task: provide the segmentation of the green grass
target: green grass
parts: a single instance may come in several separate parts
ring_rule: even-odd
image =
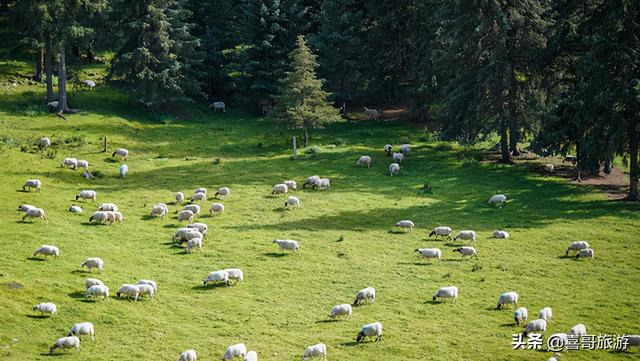
[[[585,323],[590,334],[639,333],[638,205],[610,201],[597,190],[572,185],[561,179],[541,177],[525,169],[478,162],[474,151],[449,143],[427,141],[418,130],[402,123],[340,123],[313,134],[312,144],[321,148],[316,158],[289,161],[290,134],[241,111],[216,114],[194,105],[191,120],[158,120],[123,96],[105,87],[71,94],[71,106],[87,111],[64,121],[41,110],[43,88],[21,85],[0,95],[0,266],[0,355],[10,360],[42,360],[55,339],[64,335],[74,322],[91,321],[96,326],[97,341],[83,340],[80,356],[70,351],[60,358],[79,360],[175,360],[184,349],[195,348],[201,360],[219,359],[228,345],[244,341],[263,360],[299,360],[306,345],[325,342],[330,360],[547,360],[549,352],[511,350],[511,335],[521,330],[512,324],[512,310],[494,311],[499,293],[516,289],[533,319],[544,306],[552,307],[555,315],[547,333],[566,332],[577,323]],[[187,255],[169,241],[177,225],[174,205],[170,205],[171,219],[147,219],[148,211],[155,202],[171,202],[176,190],[189,194],[202,185],[210,190],[229,185],[232,191],[224,216],[200,219],[211,226],[202,254]],[[106,269],[98,276],[115,292],[120,285],[144,278],[156,279],[160,289],[156,300],[85,302],[82,298],[86,273],[78,267],[85,257],[103,257]],[[86,212],[81,217],[65,211],[81,189],[96,189],[99,202],[117,202],[125,216],[125,223],[108,226],[86,224],[96,204],[79,202]],[[303,208],[283,211],[283,196],[270,196],[271,186],[285,179],[301,180],[315,173],[332,179],[332,191],[298,190]],[[480,260],[461,260],[452,252],[453,242],[426,239],[429,229],[437,225],[477,230]],[[379,294],[375,304],[355,308],[352,319],[329,322],[327,316],[333,304],[352,302],[357,290],[373,285]],[[202,287],[202,281],[209,271],[237,266],[245,271],[245,283],[234,287]],[[383,144],[409,142],[414,146],[398,177],[389,178]],[[109,149],[126,146],[131,152],[128,178],[116,179],[119,164],[101,151],[103,135],[109,139]],[[566,360],[616,360],[640,358],[636,349],[631,352],[569,351]],[[58,167],[61,159],[71,155],[88,161],[103,177],[87,181],[78,172]],[[597,253],[593,261],[562,258],[569,242],[588,238]],[[383,342],[356,344],[354,340],[361,325],[379,320],[385,325]],[[49,222],[22,223],[15,207],[23,202],[45,208]],[[457,285],[460,291],[459,303],[432,304],[431,296],[440,286]],[[418,247],[441,247],[445,258],[439,263],[423,263],[412,250]],[[35,318],[30,306],[47,300],[58,304],[59,314],[52,318]],[[62,254],[59,259],[34,260],[30,254],[42,244],[58,245]],[[300,240],[301,254],[283,254],[270,241],[276,237]],[[32,145],[43,135],[58,143],[52,160]],[[488,208],[485,200],[499,191],[512,199],[505,208]],[[21,184],[28,178],[40,178],[44,185],[41,194],[21,192]],[[418,227],[411,233],[395,233],[393,226],[400,219],[412,219]],[[354,167],[360,154],[371,154],[375,160],[371,169]],[[513,238],[503,241],[489,238],[493,229],[507,229]],[[432,184],[432,192],[423,192],[424,183]]]

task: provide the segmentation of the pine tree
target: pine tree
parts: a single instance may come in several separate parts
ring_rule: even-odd
[[[330,94],[322,89],[323,80],[316,78],[316,57],[307,46],[303,36],[299,35],[296,43],[296,47],[290,54],[290,66],[291,71],[287,73],[281,84],[279,94],[276,98],[276,104],[269,117],[291,128],[302,128],[304,132],[304,147],[308,146],[311,130],[315,129],[336,121],[340,119],[338,112],[328,101]]]

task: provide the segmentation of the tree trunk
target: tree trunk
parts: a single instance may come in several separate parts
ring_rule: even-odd
[[[40,47],[37,51],[36,67],[34,77],[33,75],[33,80],[39,82],[43,81],[42,80],[43,66],[44,58],[44,49]]]
[[[296,136],[293,136],[292,140],[293,150],[293,160],[297,160],[297,143]]]
[[[302,128],[304,128],[304,148],[306,148],[308,147],[309,139],[309,135],[308,128],[306,125]]]
[[[518,126],[518,121],[517,116],[514,111],[513,111],[510,117],[509,132],[509,143],[512,156],[518,156],[521,154],[518,148],[519,135]]]
[[[47,99],[47,103],[52,102],[53,100],[53,84],[52,53],[52,49],[50,35],[49,33],[45,33],[45,69],[46,77]]]
[[[62,113],[68,110],[67,102],[66,81],[66,67],[65,52],[65,48],[64,44],[61,44],[59,53],[58,76],[58,111]]]
[[[73,56],[77,58],[81,57],[81,50],[79,45],[75,44],[72,47],[72,52]]]
[[[86,54],[87,60],[89,63],[93,63],[95,61],[95,57],[94,53],[91,48],[88,48]]]
[[[503,116],[500,122],[500,141],[501,157],[500,162],[503,163],[512,164],[513,162],[510,156],[509,151],[507,132],[507,121]]]
[[[630,114],[629,126],[628,131],[629,144],[630,162],[629,162],[630,186],[629,193],[627,197],[628,200],[637,201],[638,199],[638,146],[637,123],[637,113],[635,114]]]

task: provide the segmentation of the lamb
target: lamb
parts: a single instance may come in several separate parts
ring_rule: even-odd
[[[384,148],[383,148],[385,153],[387,156],[391,155],[392,149],[392,145],[390,144],[385,144]]]
[[[81,268],[85,267],[85,265],[90,273],[93,268],[96,268],[101,272],[103,268],[104,264],[104,262],[101,258],[95,257],[91,257],[93,258],[86,258],[82,264],[81,262]]]
[[[49,314],[51,316],[55,315],[57,313],[57,309],[56,304],[48,302],[44,302],[46,303],[41,303],[33,306],[31,311],[37,311],[41,313],[41,316],[45,314]]]
[[[476,232],[471,230],[462,230],[458,232],[458,233],[454,238],[453,240],[455,241],[459,239],[464,240],[471,240],[472,242],[476,242]]]
[[[43,245],[34,251],[33,257],[36,257],[37,255],[42,254],[46,256],[55,256],[56,258],[60,256],[60,252],[58,248],[59,247],[48,245]]]
[[[221,270],[222,271],[218,271],[210,272],[208,275],[204,280],[203,285],[207,286],[206,285],[211,282],[212,283],[217,283],[219,282],[225,284],[225,286],[228,286],[229,274],[227,271]]]
[[[544,164],[542,168],[543,173],[548,176],[554,174],[555,169],[553,164]]]
[[[81,214],[83,213],[83,209],[80,207],[74,204],[72,204],[68,209],[68,211],[72,213]]]
[[[488,201],[489,204],[493,205],[497,205],[501,207],[505,203],[507,199],[505,195],[501,194],[496,194],[498,195],[493,195]]]
[[[104,284],[101,280],[94,278],[87,278],[85,281],[85,286],[87,289],[95,285],[104,285]]]
[[[201,209],[200,205],[194,204],[191,204],[184,206],[183,210],[188,210],[192,212],[193,212],[194,215],[199,215],[201,210]]]
[[[576,259],[581,258],[589,258],[593,259],[594,257],[594,250],[590,248],[586,248],[579,251],[576,255]]]
[[[232,269],[225,269],[225,270],[228,274],[228,279],[231,280],[235,280],[234,286],[236,283],[241,282],[243,283],[244,278],[243,275],[243,271],[240,269],[234,268]]]
[[[84,80],[83,83],[86,86],[91,89],[95,88],[96,84],[93,80]]]
[[[192,211],[188,210],[184,210],[180,212],[178,216],[178,222],[189,221],[187,222],[192,223],[193,222],[194,214]]]
[[[400,146],[400,151],[403,155],[407,155],[410,151],[410,145],[408,144],[404,144]]]
[[[205,193],[196,193],[190,197],[190,202],[201,201],[206,201],[207,199],[207,194]]]
[[[216,192],[214,196],[215,197],[217,198],[218,195],[225,196],[223,197],[228,198],[229,197],[231,193],[229,188],[227,187],[220,187]]]
[[[256,351],[248,351],[243,361],[258,361],[257,355]]]
[[[389,166],[389,170],[390,176],[397,175],[398,175],[400,171],[400,167],[398,163],[391,163]]]
[[[549,307],[544,307],[539,313],[539,318],[544,320],[548,322],[551,320],[552,316],[552,309]]]
[[[210,215],[214,216],[212,215],[215,213],[220,214],[220,215],[224,213],[224,205],[221,203],[213,203],[210,208],[209,211]]]
[[[175,195],[175,200],[181,205],[184,201],[184,194],[181,192],[176,192]]]
[[[122,296],[128,298],[134,298],[135,301],[139,301],[138,300],[140,296],[140,289],[138,285],[127,284],[123,284],[118,290],[116,293],[116,298],[119,298],[118,299]]]
[[[438,236],[448,237],[446,238],[450,240],[452,239],[451,237],[452,229],[451,227],[443,226],[438,226],[440,227],[435,227],[429,235],[429,237],[435,235],[437,239]]]
[[[436,258],[437,260],[441,260],[442,252],[440,249],[436,248],[419,248],[414,250],[416,251],[414,252],[419,252],[422,257],[427,259]]]
[[[76,169],[78,165],[78,161],[77,159],[72,157],[70,157],[63,159],[63,161],[61,163],[61,168],[64,167],[66,167],[74,170]]]
[[[100,203],[98,207],[98,211],[110,211],[117,212],[119,209],[117,205],[113,203]]]
[[[181,353],[179,358],[178,361],[197,361],[197,356],[196,351],[195,351],[191,349]]]
[[[56,349],[60,349],[64,350],[69,348],[73,348],[75,347],[77,352],[81,351],[80,350],[80,340],[78,337],[74,336],[67,336],[69,337],[64,337],[57,339],[53,346],[50,347],[50,354],[54,354],[53,353]]]
[[[30,193],[31,188],[35,188],[36,192],[41,192],[41,186],[42,184],[40,180],[36,179],[28,179],[23,185],[22,187],[23,191],[27,191],[27,188]]]
[[[81,168],[85,168],[83,169],[87,170],[89,169],[89,162],[86,160],[78,160],[77,165],[77,167]]]
[[[298,242],[294,240],[285,240],[275,239],[271,242],[278,244],[279,248],[282,250],[286,250],[299,251],[300,250]]]
[[[302,357],[302,361],[305,361],[309,359],[316,358],[320,359],[321,361],[324,356],[324,361],[328,360],[327,359],[327,356],[326,345],[322,343],[319,343],[319,344],[308,346],[305,350]]]
[[[395,227],[397,227],[405,229],[409,231],[410,232],[412,231],[414,227],[414,223],[412,221],[408,220],[401,220],[395,224]]]
[[[157,293],[158,291],[157,283],[154,281],[153,280],[141,279],[135,284],[138,285],[151,285],[149,286],[153,287],[154,293]]]
[[[312,185],[312,189],[314,189],[315,190],[317,188],[321,189],[325,189],[330,190],[330,179],[326,178],[322,178],[318,180]]]
[[[105,211],[96,211],[91,215],[89,219],[89,223],[96,221],[100,223],[104,223],[104,222],[108,221],[109,215],[109,213]]]
[[[454,286],[447,286],[449,287],[444,287],[440,288],[433,296],[431,300],[435,302],[437,298],[441,298],[443,301],[448,298],[453,298],[455,304],[456,302],[457,304],[458,294],[458,288]]]
[[[117,155],[120,157],[125,161],[127,160],[129,153],[130,152],[126,149],[122,148],[117,148],[112,154],[112,158],[115,158],[116,154]]]
[[[93,296],[96,301],[97,301],[98,297],[102,297],[102,301],[108,299],[109,295],[109,289],[107,286],[103,285],[91,285],[86,291],[84,295],[85,300],[89,298],[87,297]]]
[[[90,322],[83,322],[81,323],[77,323],[73,325],[68,334],[68,336],[75,336],[79,337],[83,335],[90,335],[93,341],[94,339],[95,341],[95,334],[94,325]]]
[[[586,328],[584,324],[577,324],[570,329],[569,334],[570,335],[584,336],[587,335]]]
[[[18,205],[17,210],[20,211],[26,212],[30,209],[36,208],[35,206],[26,204],[23,204],[19,206]]]
[[[82,199],[87,200],[89,199],[95,202],[97,197],[97,195],[96,191],[92,190],[82,190],[77,194],[75,199],[77,200]]]
[[[518,293],[514,292],[506,292],[501,294],[497,303],[497,309],[499,310],[500,308],[509,304],[513,304],[516,309],[519,297]]]
[[[166,204],[162,203],[158,203],[153,206],[151,212],[150,211],[150,216],[155,217],[159,217],[162,219],[166,216],[168,215],[168,208]]]
[[[288,193],[288,186],[285,184],[277,184],[273,186],[272,190],[272,194],[284,194]]]
[[[394,152],[392,155],[392,158],[393,162],[399,163],[404,161],[404,156],[403,154],[398,152]]]
[[[362,342],[366,336],[370,338],[374,336],[376,337],[376,342],[381,340],[383,335],[382,330],[382,324],[379,322],[375,322],[373,323],[364,325],[360,330],[357,336],[356,342]]]
[[[294,196],[289,196],[285,201],[284,203],[284,207],[287,208],[290,206],[299,208],[301,207],[299,198]]]
[[[334,319],[338,316],[347,316],[348,320],[352,314],[352,306],[349,304],[340,304],[333,307],[329,316],[330,318]]]
[[[187,225],[187,228],[191,228],[196,229],[201,233],[202,233],[203,237],[206,237],[208,233],[208,227],[206,224],[197,222],[198,223],[192,223]]]
[[[478,258],[477,250],[473,247],[472,247],[465,246],[454,249],[453,252],[457,252],[461,253],[463,260],[465,256],[469,256]]]
[[[289,190],[297,190],[297,184],[295,180],[285,180],[283,183],[287,186]]]
[[[201,254],[202,252],[202,238],[193,238],[188,241],[187,240],[186,253],[189,254],[190,252],[190,250],[197,247],[199,250]]]
[[[505,239],[509,238],[509,234],[507,231],[501,230],[494,230],[493,233],[493,237],[499,239]]]
[[[217,112],[219,110],[223,112],[226,112],[226,107],[224,102],[215,102],[208,106],[211,110],[212,108],[214,112]]]
[[[513,315],[515,322],[517,326],[523,325],[527,321],[528,317],[528,312],[527,308],[523,307],[519,307],[519,308],[515,310]]]
[[[369,169],[371,167],[372,159],[370,156],[366,155],[361,155],[357,161],[357,166],[362,166],[366,165]]]
[[[198,229],[192,228],[178,228],[174,234],[173,238],[172,238],[174,243],[178,242],[181,243],[186,242],[191,239],[196,238],[204,238],[204,236]]]
[[[308,177],[303,183],[303,189],[305,189],[307,185],[313,186],[311,185],[313,185],[318,181],[320,180],[320,176],[316,175],[315,175]]]
[[[115,223],[113,222],[118,222],[123,223],[124,219],[124,217],[122,213],[121,212],[113,211],[108,211],[104,213],[108,214],[107,215],[106,221],[107,221],[111,224]]]
[[[40,208],[31,208],[26,211],[24,216],[22,218],[22,222],[24,222],[26,218],[30,218],[30,219],[34,218],[38,218],[46,222],[46,216],[44,210]]]
[[[128,172],[128,166],[126,164],[122,164],[119,168],[119,177],[121,178],[125,178]]]
[[[379,120],[379,112],[375,109],[370,109],[366,107],[363,108],[365,116],[370,119],[377,120],[375,121]]]
[[[51,140],[47,137],[43,137],[39,140],[38,145],[38,147],[42,149],[47,148],[51,146]]]
[[[232,359],[236,357],[243,357],[243,359],[247,352],[246,347],[243,343],[239,343],[228,347],[225,353],[222,358],[223,361],[227,361]]]
[[[376,290],[372,287],[366,287],[358,292],[353,303],[353,306],[358,306],[365,302],[369,303],[373,303],[375,302],[376,294]]]
[[[140,298],[144,295],[148,295],[152,301],[155,295],[155,290],[153,286],[148,284],[136,284],[135,286],[139,288],[140,292],[139,294],[139,298]]]
[[[590,248],[588,241],[574,241],[576,242],[572,242],[565,252],[565,255],[568,256],[570,252],[574,251],[578,252],[581,250],[585,249]]]

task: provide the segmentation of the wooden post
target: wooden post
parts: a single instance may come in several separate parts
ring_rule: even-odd
[[[296,136],[293,136],[292,140],[293,148],[293,160],[297,160],[297,149]]]
[[[107,138],[108,137],[104,136],[104,145],[103,152],[107,152]]]

